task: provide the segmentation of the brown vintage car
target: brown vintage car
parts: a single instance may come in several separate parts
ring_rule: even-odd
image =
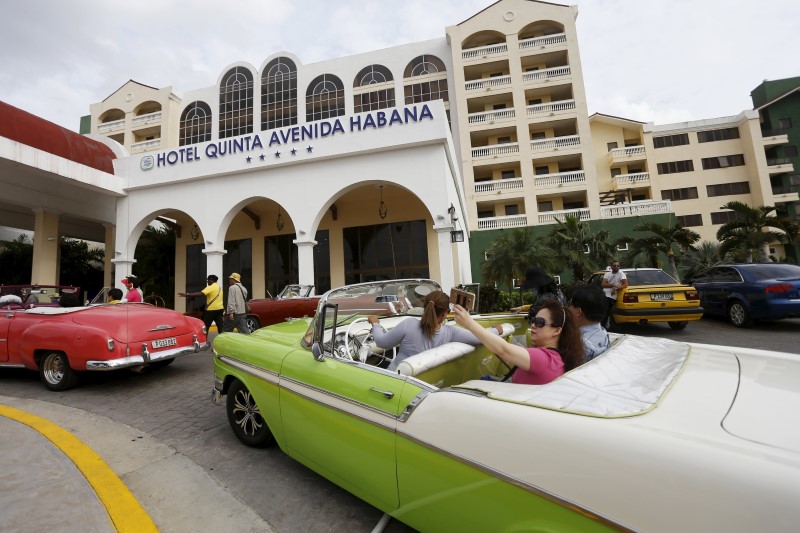
[[[314,315],[319,300],[318,296],[313,295],[314,285],[289,284],[274,298],[254,299],[249,301],[250,311],[247,317],[247,323],[251,331],[270,325],[285,321],[290,318],[297,318],[310,317]]]

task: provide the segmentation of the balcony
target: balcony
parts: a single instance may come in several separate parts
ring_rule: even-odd
[[[646,186],[650,184],[649,172],[641,172],[643,173],[621,174],[613,177],[613,178],[618,187],[642,186]]]
[[[511,75],[504,75],[502,76],[495,76],[487,78],[483,78],[476,80],[467,81],[465,84],[465,90],[470,91],[483,90],[488,91],[492,89],[503,88],[510,88],[512,84]]]
[[[794,168],[790,158],[773,158],[767,160],[768,173],[771,175],[781,174],[783,173],[792,172]]]
[[[641,201],[600,207],[600,218],[615,218],[654,214],[669,213],[673,212],[670,200],[656,201],[652,200]]]
[[[526,110],[528,119],[548,119],[551,117],[558,115],[571,114],[570,112],[576,108],[575,100],[563,100],[559,101],[527,106]]]
[[[508,53],[508,48],[507,43],[499,43],[490,45],[462,50],[462,60],[466,61],[484,59],[495,57]]]
[[[574,151],[574,149],[580,149],[580,137],[577,135],[571,135],[569,136],[557,137],[533,140],[530,141],[530,147],[531,151],[539,153],[546,152],[553,152],[563,150]]]
[[[566,216],[577,216],[582,221],[588,221],[590,218],[590,210],[587,208],[581,208],[577,209],[573,209],[554,211],[540,212],[538,215],[538,224],[551,224],[556,223],[558,219],[563,222]]]
[[[161,144],[161,139],[154,139],[133,143],[130,148],[131,153],[138,152],[146,151],[155,148],[159,147]]]
[[[796,192],[792,190],[795,187],[783,186],[772,186],[773,202],[776,203],[780,203],[791,202],[800,200],[800,195]]]
[[[98,133],[107,133],[119,130],[123,130],[125,127],[125,119],[121,119],[113,121],[104,123],[98,126]]]
[[[544,84],[553,81],[568,81],[568,79],[571,75],[571,69],[568,65],[527,72],[523,74],[523,82],[525,85],[540,84]]]
[[[560,33],[561,34],[556,34],[526,39],[519,41],[519,49],[521,52],[528,51],[550,50],[565,47],[567,41],[566,34]]]
[[[500,229],[522,227],[527,226],[527,216],[523,214],[521,215],[516,215],[492,217],[480,218],[478,220],[478,229],[481,230]]]
[[[519,153],[519,144],[515,142],[513,143],[508,143],[484,146],[480,147],[472,148],[471,153],[472,158],[476,159],[492,157],[495,158],[499,156],[514,156]]]
[[[156,112],[150,113],[144,115],[138,116],[133,118],[131,122],[133,127],[138,127],[151,124],[155,122],[161,121],[162,115],[161,110]]]
[[[765,147],[774,146],[783,144],[787,144],[789,142],[788,135],[788,129],[784,128],[782,129],[762,130],[762,141]]]
[[[495,110],[486,112],[470,113],[468,116],[468,123],[471,125],[478,125],[493,124],[496,122],[500,122],[512,120],[515,118],[515,111],[512,107],[512,109]]]
[[[574,171],[558,173],[538,175],[535,176],[534,181],[536,189],[544,189],[578,185],[581,186],[586,182],[585,172],[581,170],[582,171]]]
[[[646,159],[646,153],[644,145],[637,145],[635,146],[627,146],[623,148],[616,148],[609,151],[608,156],[611,164],[616,164],[639,161],[642,161]]]
[[[499,194],[506,192],[521,191],[524,187],[524,183],[521,177],[516,178],[478,182],[474,184],[474,188],[476,195]]]

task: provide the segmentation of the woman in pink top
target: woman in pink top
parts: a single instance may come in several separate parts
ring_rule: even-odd
[[[511,379],[513,383],[524,384],[544,384],[552,381],[564,373],[582,364],[584,349],[580,331],[558,300],[547,300],[541,305],[531,323],[531,348],[525,348],[507,342],[498,336],[487,333],[461,306],[454,306],[455,321],[474,334],[490,350],[509,366],[517,367]]]

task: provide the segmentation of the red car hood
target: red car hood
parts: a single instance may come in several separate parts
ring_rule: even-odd
[[[121,342],[134,342],[169,337],[176,337],[201,332],[202,322],[195,318],[185,316],[173,310],[141,304],[118,304],[93,307],[80,312],[71,314],[72,321],[79,325],[96,328],[105,331],[114,339]]]

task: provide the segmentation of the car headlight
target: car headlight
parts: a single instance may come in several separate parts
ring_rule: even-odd
[[[107,338],[107,347],[110,352],[113,352],[115,348],[115,343],[114,339],[109,338],[108,340]]]

